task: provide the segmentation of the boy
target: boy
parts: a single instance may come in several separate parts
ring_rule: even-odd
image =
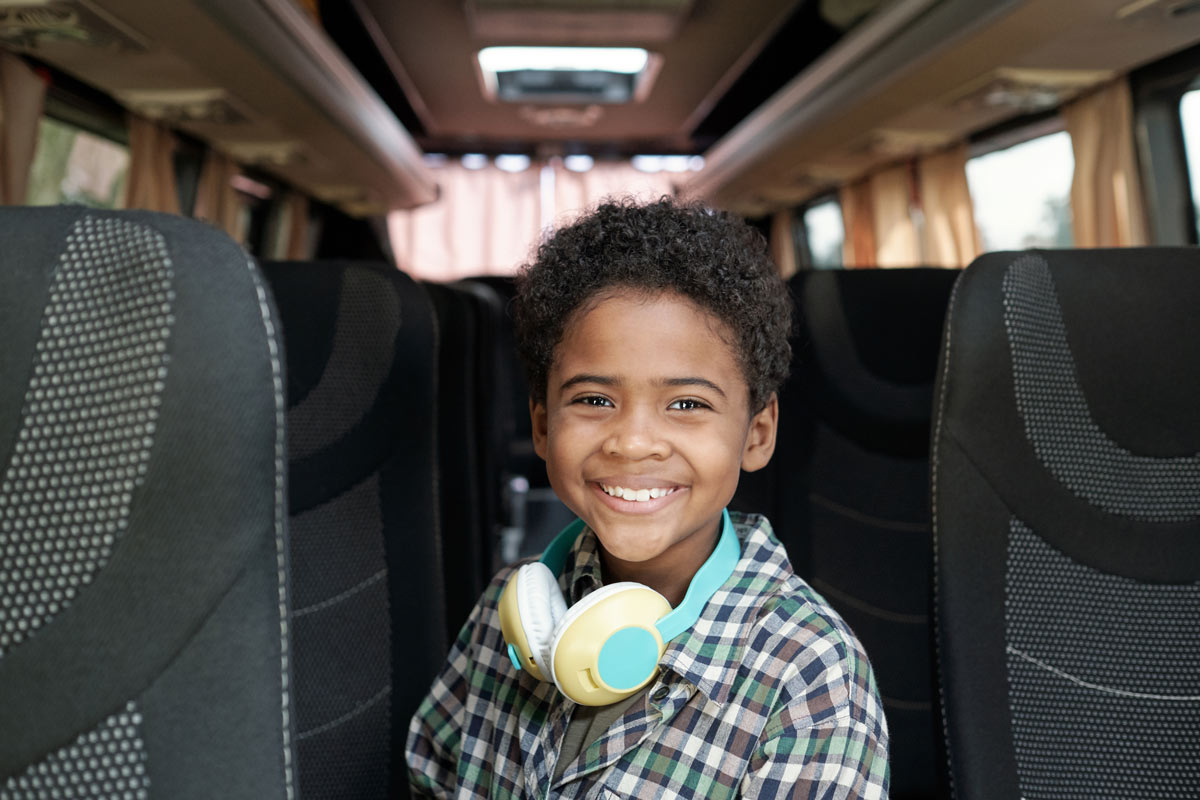
[[[657,671],[631,679],[632,694],[603,706],[568,700],[557,640],[554,651],[500,630],[500,598],[527,573],[504,569],[480,599],[410,727],[407,751],[411,785],[418,796],[610,798],[621,797],[887,797],[887,727],[866,654],[842,620],[794,572],[765,518],[735,514],[728,529],[723,510],[734,494],[740,471],[763,468],[773,453],[778,411],[776,390],[788,371],[791,301],[756,232],[731,216],[664,200],[647,205],[612,201],[547,240],[520,278],[514,309],[518,346],[529,373],[534,443],[557,495],[586,525],[570,545],[550,593],[580,607],[628,580],[657,591],[671,608],[698,607],[687,629],[660,644]],[[730,543],[733,555],[711,593],[697,602],[689,588]],[[609,661],[609,674],[620,674],[624,663]]]

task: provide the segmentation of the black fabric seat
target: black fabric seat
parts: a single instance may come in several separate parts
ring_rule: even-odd
[[[306,798],[376,798],[408,796],[403,752],[408,722],[442,663],[447,647],[437,503],[435,444],[435,326],[428,295],[412,280],[392,268],[365,262],[279,262],[263,265],[279,307],[288,356],[287,404],[293,566],[296,714],[299,768]]]
[[[499,434],[497,441],[499,473],[503,478],[502,485],[501,518],[503,522],[498,563],[506,563],[540,553],[563,527],[574,519],[574,514],[561,503],[550,487],[544,463],[533,450],[528,386],[524,368],[516,351],[515,334],[509,307],[516,294],[516,283],[511,277],[479,276],[459,282],[464,287],[478,286],[486,289],[499,299],[502,312],[495,320],[499,331],[490,342],[491,362],[497,389],[495,408],[505,408],[502,414],[492,415]]]
[[[1200,412],[1200,252],[1194,249],[1149,249],[1040,251],[985,254],[965,272],[952,300],[942,358],[933,454],[936,628],[950,770],[955,796],[975,798],[1200,797]]]
[[[767,515],[796,569],[844,617],[862,641],[874,666],[891,732],[892,798],[938,797],[937,735],[932,697],[934,682],[929,618],[931,554],[928,495],[928,447],[935,369],[946,305],[957,271],[936,269],[824,271],[801,273],[790,280],[799,326],[793,345],[793,371],[780,393],[780,421],[775,455],[766,470],[743,475],[733,507]]]
[[[488,464],[486,419],[480,418],[480,405],[493,397],[496,390],[485,381],[480,368],[484,356],[479,350],[488,328],[472,295],[455,284],[422,283],[433,303],[438,327],[438,468],[441,487],[440,506],[440,527],[442,535],[447,637],[455,637],[492,574],[489,545],[496,510],[488,504],[487,482],[496,480],[494,466]]]
[[[273,313],[257,269],[229,238],[204,224],[164,215],[63,207],[0,209],[0,512],[0,797],[9,798],[75,797],[226,798],[295,798],[299,793],[295,761],[285,485],[283,368]]]

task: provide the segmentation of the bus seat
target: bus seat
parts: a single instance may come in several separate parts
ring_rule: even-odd
[[[272,262],[263,265],[279,309],[288,361],[289,484],[293,566],[296,716],[300,777],[305,797],[370,798],[408,796],[403,751],[407,724],[444,658],[447,649],[435,472],[435,327],[428,295],[405,274],[372,262]]]
[[[485,469],[487,420],[479,417],[479,405],[494,398],[495,390],[481,375],[481,330],[487,327],[473,296],[455,284],[421,283],[433,303],[438,329],[438,471],[442,490],[440,494],[440,526],[443,544],[443,572],[445,588],[447,638],[455,637],[491,576],[490,561],[483,556],[493,524],[494,510],[487,509],[487,481],[496,480],[494,470]]]
[[[951,302],[941,360],[932,465],[936,639],[952,788],[958,797],[1200,797],[1200,451],[1200,252],[1193,247],[998,252],[981,256],[962,276]]]
[[[114,212],[65,206],[0,209],[0,603],[0,796],[15,799],[60,796],[173,798],[294,798],[297,791],[287,560],[283,370],[273,312],[256,267],[231,239],[203,223],[150,212]]]
[[[498,540],[504,512],[504,495],[507,478],[513,468],[509,461],[510,443],[516,438],[519,420],[528,420],[527,398],[517,399],[524,386],[523,374],[513,351],[511,323],[507,306],[509,300],[489,283],[467,279],[453,284],[471,298],[479,324],[476,330],[477,385],[486,389],[475,396],[476,416],[482,426],[479,441],[479,467],[482,477],[480,506],[485,526],[480,554],[485,587],[500,566]]]
[[[818,271],[799,273],[788,282],[796,304],[798,336],[793,340],[793,371],[780,393],[780,416],[777,445],[771,464],[761,472],[743,474],[733,507],[767,514],[796,569],[845,619],[861,639],[874,666],[891,732],[893,798],[922,798],[939,796],[936,719],[931,699],[934,685],[929,620],[931,555],[928,490],[929,423],[938,350],[946,305],[957,270],[926,269]]]
[[[499,319],[499,336],[494,339],[496,375],[502,401],[509,403],[512,411],[505,415],[500,441],[500,471],[504,478],[500,517],[503,521],[497,557],[498,563],[509,563],[541,552],[561,529],[575,519],[574,514],[559,500],[550,487],[544,463],[533,450],[531,418],[528,412],[529,390],[524,368],[516,351],[515,334],[509,307],[516,293],[516,284],[513,278],[494,276],[477,276],[460,282],[465,286],[483,286],[492,291],[500,300],[503,313]]]

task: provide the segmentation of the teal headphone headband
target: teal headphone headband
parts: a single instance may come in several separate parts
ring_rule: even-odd
[[[740,545],[737,539],[728,510],[722,511],[722,530],[714,551],[695,574],[682,602],[656,624],[664,642],[668,642],[694,625],[707,602],[732,574],[740,557]],[[560,575],[572,546],[585,527],[583,520],[577,519],[562,530],[545,550],[540,560],[556,576]]]

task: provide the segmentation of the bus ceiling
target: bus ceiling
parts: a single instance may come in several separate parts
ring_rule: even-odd
[[[1200,42],[1200,2],[1179,0],[789,0],[539,0],[462,0],[427,3],[362,0],[318,3],[298,0],[0,0],[0,46],[16,49],[105,91],[128,109],[191,134],[242,163],[272,173],[309,194],[358,216],[426,204],[437,196],[436,173],[423,162],[424,153],[520,153],[543,158],[574,153],[626,157],[639,153],[703,154],[706,168],[688,177],[683,193],[751,216],[800,203],[884,165],[949,147],[1009,119],[1053,108],[1130,70]],[[523,66],[504,48],[517,47],[620,47],[627,61],[561,65],[553,51],[538,51]]]

